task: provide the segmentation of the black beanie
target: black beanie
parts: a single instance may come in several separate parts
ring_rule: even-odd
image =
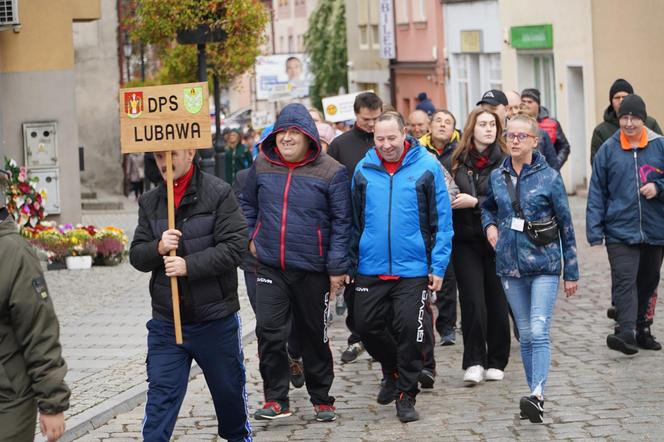
[[[618,119],[624,115],[629,115],[634,116],[640,118],[644,123],[647,118],[646,107],[645,103],[639,95],[632,94],[625,97],[622,101],[619,110],[618,115]]]
[[[632,86],[629,82],[624,79],[620,78],[620,79],[615,80],[610,89],[609,95],[609,99],[610,103],[616,93],[621,92],[626,92],[629,94],[635,94]]]
[[[532,88],[527,88],[522,91],[521,95],[522,99],[523,97],[527,97],[532,99],[537,102],[538,105],[540,105],[540,92],[538,89]]]

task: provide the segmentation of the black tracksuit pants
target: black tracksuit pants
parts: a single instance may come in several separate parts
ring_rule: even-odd
[[[354,321],[355,321],[354,308],[355,286],[353,282],[345,287],[344,294],[344,300],[346,304],[347,308],[346,324],[347,328],[350,332],[350,334],[347,341],[349,346],[350,345],[361,342],[360,336],[356,329]]]
[[[606,244],[611,269],[612,287],[612,298],[615,304],[617,315],[617,320],[622,330],[632,330],[648,326],[652,321],[648,314],[651,303],[651,299],[658,286],[660,277],[660,271],[663,259],[664,247],[645,244],[630,246],[622,244]]]
[[[358,275],[355,280],[355,324],[362,340],[369,353],[380,362],[385,377],[398,373],[397,388],[398,392],[404,392],[415,395],[419,392],[417,385],[418,377],[423,367],[423,354],[425,350],[427,329],[432,332],[432,319],[430,310],[427,305],[428,289],[428,278],[402,278],[398,280],[382,280],[377,277]],[[388,321],[392,320],[391,329]]]
[[[441,290],[437,295],[435,304],[438,309],[438,316],[435,323],[435,327],[442,338],[448,332],[455,329],[457,316],[456,312],[457,304],[457,284],[452,263],[450,263],[445,273]],[[435,335],[432,330],[427,329],[424,368],[435,374],[435,367],[434,350],[436,342]]]
[[[334,378],[332,356],[329,345],[326,319],[329,306],[329,279],[328,274],[288,270],[284,271],[269,266],[259,265],[257,273],[256,314],[256,333],[258,338],[259,366],[263,382],[265,401],[279,401],[288,404],[290,373],[286,345],[293,326],[299,338],[301,349],[306,385],[312,404],[334,404],[334,398],[328,394]]]
[[[500,280],[496,274],[495,253],[487,240],[465,242],[459,241],[454,243],[452,257],[458,286],[464,349],[462,366],[464,370],[471,366],[480,365],[485,368],[494,368],[502,370],[507,366],[510,352],[510,340],[509,307]]]

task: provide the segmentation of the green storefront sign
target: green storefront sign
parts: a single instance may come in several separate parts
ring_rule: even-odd
[[[511,27],[511,46],[516,49],[553,49],[553,30],[551,24],[545,24],[543,25],[519,26]]]

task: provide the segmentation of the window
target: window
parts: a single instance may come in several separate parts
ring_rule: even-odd
[[[411,0],[395,0],[394,7],[395,5],[396,25],[408,25],[409,23],[408,4]]]
[[[411,9],[413,17],[412,20],[416,23],[422,23],[427,21],[426,12],[426,0],[411,0]]]
[[[541,105],[548,108],[552,116],[556,115],[555,88],[553,58],[551,55],[543,55],[539,56],[534,56],[533,63],[535,82],[534,81],[535,87],[541,92]]]
[[[459,98],[459,108],[457,112],[457,118],[459,121],[458,125],[462,125],[467,115],[468,115],[471,104],[469,103],[470,97],[469,59],[468,55],[459,55],[457,62],[457,90]]]
[[[359,29],[359,48],[364,50],[369,49],[369,29],[368,25],[363,25],[358,27]]]
[[[488,77],[488,89],[495,89],[502,90],[502,80],[501,61],[499,52],[494,54],[488,54],[484,55],[486,61]]]
[[[372,49],[380,49],[379,30],[379,29],[378,25],[371,25],[371,33]]]

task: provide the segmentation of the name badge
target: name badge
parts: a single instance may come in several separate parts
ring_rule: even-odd
[[[510,229],[520,232],[523,232],[524,230],[525,223],[524,219],[523,219],[516,217],[512,218]]]

